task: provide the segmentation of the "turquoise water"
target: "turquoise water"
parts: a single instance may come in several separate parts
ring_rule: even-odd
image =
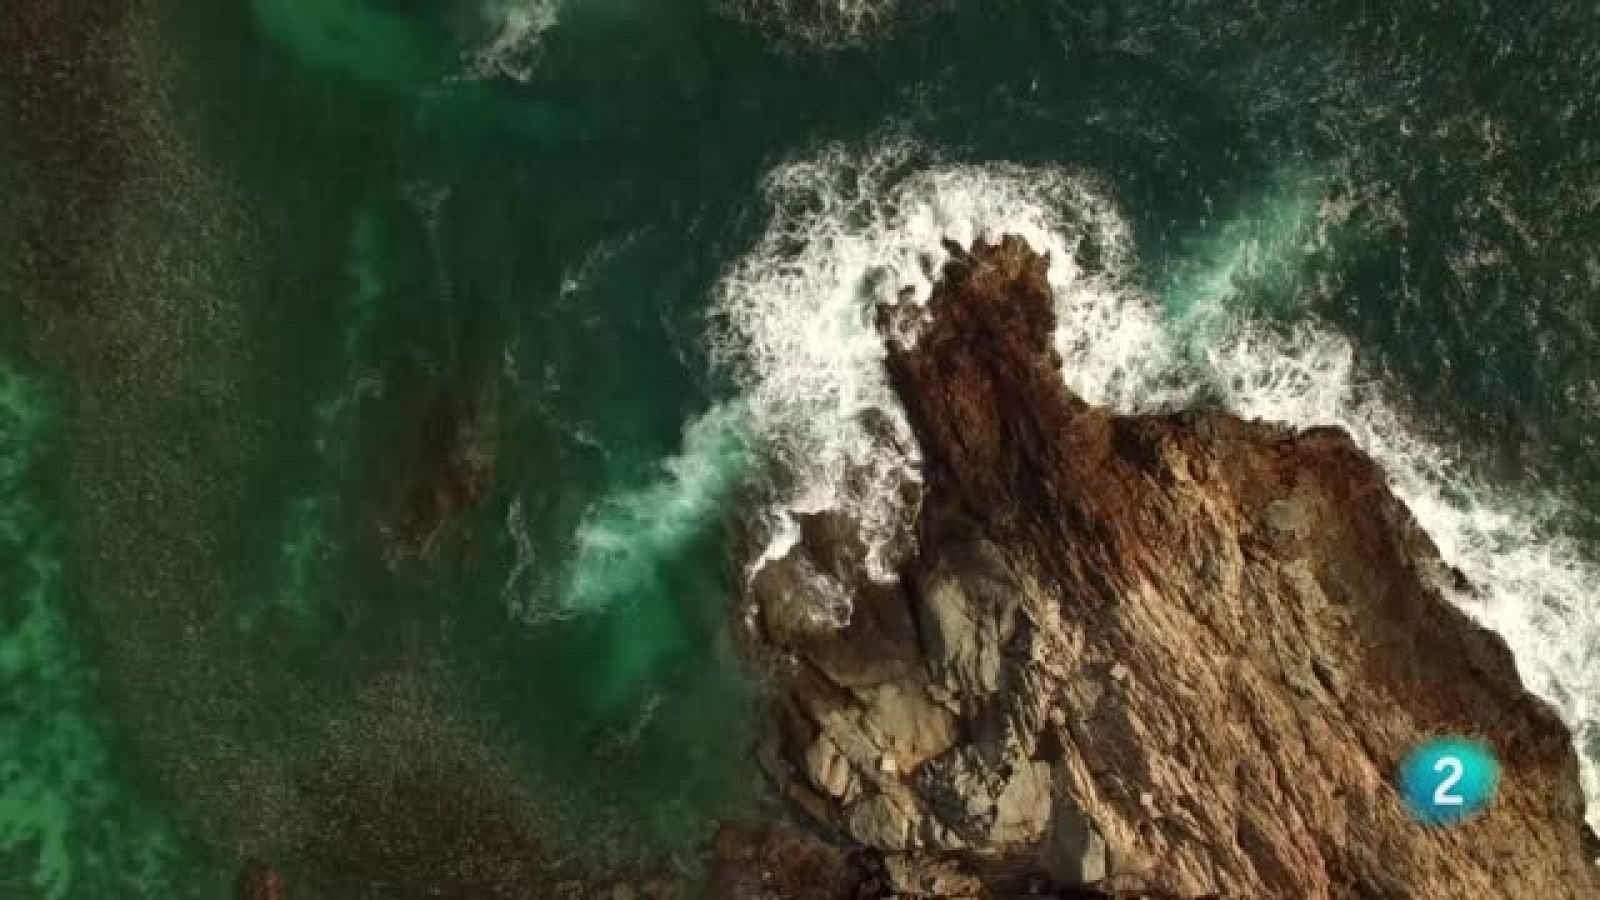
[[[869,544],[889,554],[896,522],[886,488],[912,460],[872,436],[904,428],[878,369],[870,301],[923,277],[941,238],[1014,230],[1053,252],[1069,381],[1086,397],[1130,409],[1211,403],[1300,424],[1344,424],[1379,459],[1450,559],[1487,588],[1468,608],[1509,637],[1529,684],[1553,700],[1598,758],[1595,574],[1600,571],[1600,381],[1594,181],[1600,166],[1600,27],[1580,4],[1427,9],[1345,3],[862,2],[254,0],[214,5],[159,3],[103,18],[0,13],[0,31],[98,29],[95,76],[76,85],[119,113],[80,128],[97,104],[52,102],[63,123],[39,125],[40,69],[4,68],[6,116],[29,127],[0,135],[7,213],[0,221],[3,398],[0,565],[6,571],[5,678],[18,678],[0,794],[0,883],[43,897],[171,896],[212,891],[250,857],[270,858],[308,896],[351,896],[348,873],[399,872],[449,896],[454,863],[478,851],[433,834],[462,809],[563,873],[690,868],[715,821],[760,808],[752,679],[727,636],[736,581],[799,510],[841,506],[862,515]],[[115,134],[118,163],[99,177],[100,134]],[[351,827],[346,817],[370,807],[395,825]],[[409,846],[414,870],[383,854]]]
[[[0,367],[0,573],[7,588],[3,606],[7,629],[0,641],[0,681],[5,685],[7,727],[0,735],[0,860],[6,861],[6,886],[18,896],[198,896],[207,878],[184,868],[182,838],[177,826],[120,762],[119,745],[97,714],[94,668],[89,665],[68,620],[67,547],[61,527],[53,518],[47,459],[57,436],[48,393],[35,381],[9,367]]]

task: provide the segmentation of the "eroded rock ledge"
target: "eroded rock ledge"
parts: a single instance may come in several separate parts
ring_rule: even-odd
[[[841,842],[881,856],[885,878],[901,895],[980,896],[1081,888],[1112,895],[1261,897],[1600,897],[1569,734],[1551,711],[1523,690],[1505,644],[1451,606],[1440,587],[1455,577],[1370,460],[1340,430],[1297,431],[1214,412],[1124,417],[1084,403],[1066,388],[1051,344],[1055,321],[1045,261],[1015,237],[958,249],[927,309],[888,310],[885,334],[915,334],[914,344],[890,340],[889,369],[926,459],[917,544],[898,586],[871,585],[845,523],[815,518],[791,555],[768,566],[751,586],[751,640],[787,660],[777,686],[778,732],[762,756],[788,799]],[[1390,783],[1400,758],[1419,741],[1443,732],[1487,739],[1506,765],[1501,791],[1487,812],[1457,829],[1430,831],[1411,823]],[[842,631],[803,613],[842,589],[855,601],[854,617]]]

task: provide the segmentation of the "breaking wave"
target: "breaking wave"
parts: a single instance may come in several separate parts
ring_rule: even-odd
[[[1315,179],[1288,178],[1220,234],[1249,247],[1217,248],[1154,291],[1136,281],[1130,230],[1109,195],[1091,177],[1059,168],[942,164],[908,142],[892,141],[860,155],[838,148],[775,169],[763,187],[773,213],[766,236],[726,274],[717,295],[711,341],[716,359],[741,387],[751,435],[778,472],[765,521],[767,542],[750,565],[784,555],[796,537],[795,515],[827,509],[846,513],[859,523],[876,577],[892,578],[891,550],[909,523],[897,487],[917,473],[915,441],[885,378],[883,343],[874,326],[874,307],[901,298],[924,303],[945,255],[941,243],[1016,233],[1050,256],[1066,380],[1081,397],[1125,411],[1147,411],[1217,400],[1239,415],[1306,426],[1342,426],[1378,462],[1448,562],[1462,570],[1479,591],[1455,598],[1463,608],[1508,640],[1527,686],[1556,706],[1577,736],[1591,821],[1600,826],[1600,774],[1583,746],[1600,744],[1600,715],[1592,696],[1600,678],[1600,622],[1591,611],[1589,586],[1600,583],[1600,567],[1554,527],[1560,509],[1536,509],[1512,490],[1478,480],[1449,447],[1426,436],[1404,413],[1394,386],[1363,373],[1349,339],[1302,314],[1295,325],[1274,323],[1243,298],[1263,288],[1251,280],[1268,273],[1272,292],[1297,290],[1284,275],[1327,237]]]
[[[712,523],[749,472],[749,456],[736,405],[717,406],[690,423],[685,430],[682,453],[665,461],[657,477],[644,485],[616,492],[590,508],[577,529],[571,560],[560,595],[561,615],[598,611],[639,596],[655,593],[663,562],[674,558]]]
[[[1224,341],[1206,350],[1203,356],[1229,408],[1243,416],[1282,421],[1301,427],[1332,424],[1344,428],[1387,472],[1392,490],[1403,499],[1446,560],[1465,574],[1477,591],[1454,593],[1456,604],[1508,641],[1526,687],[1554,705],[1573,732],[1582,765],[1582,779],[1590,823],[1600,829],[1600,770],[1594,758],[1600,745],[1600,711],[1595,704],[1595,687],[1600,684],[1600,620],[1594,613],[1591,586],[1600,583],[1600,567],[1558,530],[1559,504],[1547,503],[1545,507],[1479,480],[1453,451],[1418,434],[1387,395],[1387,387],[1362,375],[1351,342],[1331,330],[1302,325],[1286,334],[1240,322]]]
[[[977,237],[1016,233],[1052,256],[1051,278],[1065,318],[1095,322],[1083,332],[1063,332],[1062,350],[1073,362],[1073,386],[1095,402],[1132,402],[1162,336],[1158,313],[1117,283],[1129,247],[1127,229],[1090,181],[1066,172],[1005,166],[928,165],[914,145],[896,141],[863,158],[835,148],[815,160],[783,165],[768,177],[763,189],[774,210],[771,226],[755,248],[726,275],[714,300],[713,356],[742,388],[754,437],[785,478],[769,511],[766,558],[781,554],[793,536],[795,514],[840,510],[859,523],[873,577],[892,578],[892,553],[908,522],[899,487],[917,477],[915,440],[884,376],[884,343],[873,323],[879,303],[925,302],[945,257],[943,238],[967,244]],[[1103,339],[1086,344],[1078,334],[1095,333]]]

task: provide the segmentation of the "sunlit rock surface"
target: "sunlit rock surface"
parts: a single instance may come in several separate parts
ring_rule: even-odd
[[[885,309],[890,370],[926,460],[917,541],[898,585],[870,584],[842,523],[806,522],[800,544],[751,580],[749,638],[777,661],[776,734],[762,752],[769,773],[793,805],[843,845],[872,851],[895,890],[919,895],[980,896],[1080,887],[1115,895],[1266,897],[1600,897],[1569,734],[1553,713],[1523,689],[1504,642],[1457,611],[1443,593],[1456,580],[1372,461],[1340,430],[1299,431],[1213,412],[1124,417],[1084,403],[1065,387],[1051,340],[1056,324],[1045,259],[1010,238],[955,253],[929,306]],[[1427,830],[1411,821],[1391,783],[1400,759],[1417,743],[1439,733],[1473,736],[1489,742],[1506,766],[1501,791],[1486,812],[1454,830]],[[854,605],[848,626],[805,612],[830,609],[842,589]]]

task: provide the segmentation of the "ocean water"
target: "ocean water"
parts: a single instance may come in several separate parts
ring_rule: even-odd
[[[1509,641],[1527,685],[1561,711],[1583,756],[1592,821],[1600,822],[1600,282],[1600,23],[1584,5],[1014,0],[252,0],[228,4],[71,4],[0,11],[7,60],[73,60],[0,69],[0,679],[0,893],[31,898],[214,896],[249,857],[271,860],[303,896],[357,897],[385,876],[448,891],[459,812],[557,873],[690,871],[715,822],[768,808],[755,758],[755,684],[727,634],[739,579],[794,537],[794,513],[831,508],[853,512],[885,578],[900,525],[891,486],[916,466],[915,447],[884,379],[872,305],[907,288],[924,300],[946,239],[1017,233],[1051,254],[1068,383],[1088,399],[1128,411],[1211,405],[1298,425],[1342,425],[1377,459],[1442,551],[1479,589],[1456,600]]]

